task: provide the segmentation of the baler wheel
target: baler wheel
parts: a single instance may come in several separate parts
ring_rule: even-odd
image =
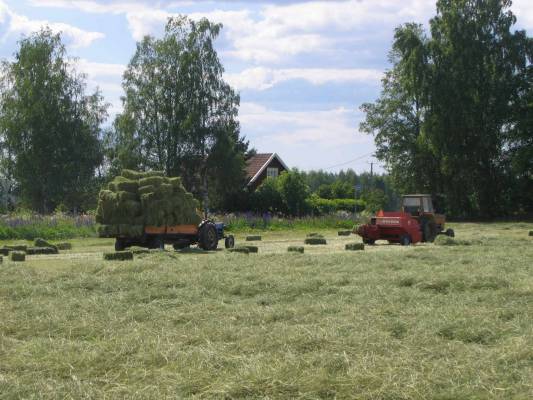
[[[400,245],[405,246],[409,246],[411,243],[412,242],[410,236],[408,235],[403,235],[400,239]]]

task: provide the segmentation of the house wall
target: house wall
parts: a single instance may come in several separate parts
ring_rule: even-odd
[[[257,180],[252,183],[249,187],[250,191],[255,191],[263,182],[267,177],[267,172],[268,168],[278,168],[279,175],[280,174],[286,170],[283,166],[278,160],[277,158],[274,158],[268,165],[257,179]]]

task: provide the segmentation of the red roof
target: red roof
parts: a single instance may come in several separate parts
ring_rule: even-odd
[[[260,153],[262,154],[257,154],[250,158],[247,162],[246,168],[246,172],[248,180],[252,179],[261,169],[271,158],[273,154],[271,153]]]

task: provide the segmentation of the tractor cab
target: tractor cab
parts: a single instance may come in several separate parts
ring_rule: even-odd
[[[416,217],[426,214],[434,214],[433,204],[431,195],[421,194],[417,194],[413,195],[406,195],[402,197],[402,211]]]

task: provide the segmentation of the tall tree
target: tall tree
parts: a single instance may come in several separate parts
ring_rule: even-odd
[[[48,213],[61,203],[74,208],[82,206],[95,175],[95,170],[102,160],[100,137],[100,127],[106,116],[106,107],[99,92],[86,96],[84,76],[76,73],[69,62],[59,34],[54,34],[47,28],[20,41],[20,47],[13,62],[4,62],[2,66],[2,88],[0,100],[0,135],[2,139],[3,167],[6,174],[17,182],[23,200],[35,210]]]
[[[211,24],[206,18],[196,22],[183,17],[169,19],[162,39],[156,39],[148,36],[139,44],[124,76],[124,111],[115,121],[117,147],[116,156],[119,160],[119,164],[131,166],[135,164],[138,169],[162,169],[169,175],[181,175],[188,189],[207,198],[208,191],[220,203],[234,190],[240,189],[244,179],[244,156],[248,145],[239,134],[239,125],[236,119],[238,113],[239,97],[223,79],[223,67],[212,44],[220,32],[221,24]]]
[[[430,22],[431,37],[426,39],[421,28],[417,28],[414,36],[413,25],[407,25],[397,30],[392,52],[393,66],[384,79],[382,95],[376,103],[363,105],[368,117],[361,127],[366,131],[375,134],[379,157],[386,162],[396,183],[403,189],[428,191],[446,194],[450,211],[456,215],[498,215],[518,205],[511,203],[519,174],[512,166],[523,165],[512,160],[532,145],[525,138],[531,134],[531,127],[526,127],[528,115],[526,78],[531,66],[532,42],[523,31],[511,31],[516,19],[510,10],[511,0],[438,0],[437,15]],[[522,110],[521,119],[517,117],[517,109]]]

